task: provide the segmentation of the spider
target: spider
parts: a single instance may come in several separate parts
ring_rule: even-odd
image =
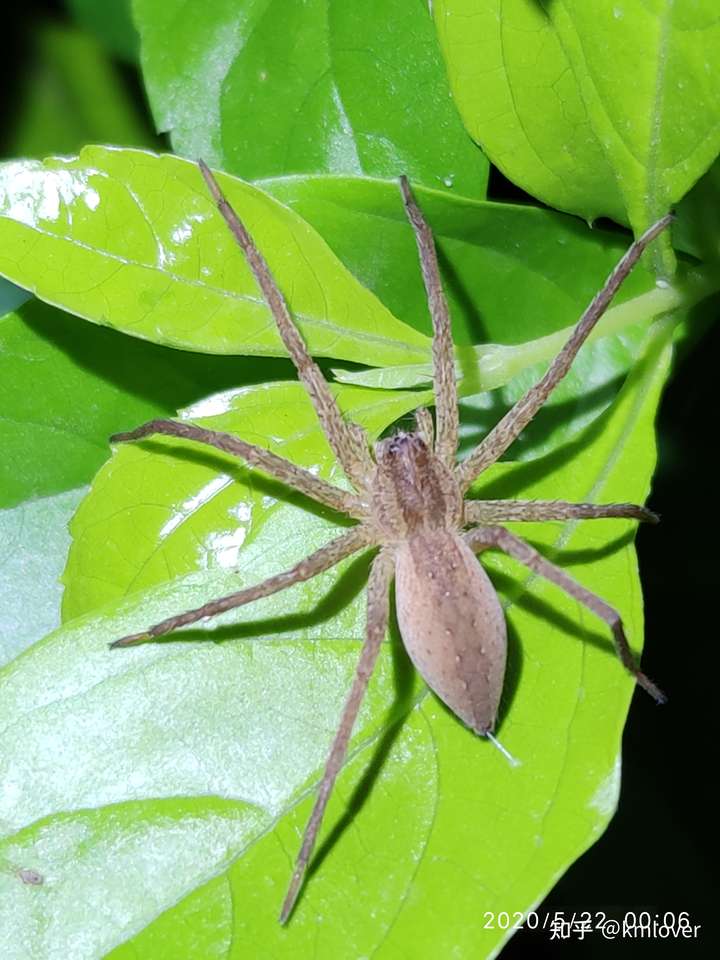
[[[395,579],[397,620],[406,651],[428,685],[475,734],[492,738],[506,668],[506,622],[496,593],[476,554],[489,549],[502,550],[567,592],[609,625],[619,659],[639,684],[660,703],[666,697],[640,669],[630,650],[619,614],[499,522],[619,517],[654,522],[659,518],[645,507],[628,503],[596,504],[558,501],[464,500],[471,483],[509,448],[569,369],[580,348],[648,244],[671,222],[671,215],[664,216],[631,245],[587,308],[543,377],[511,408],[463,462],[456,463],[458,440],[458,405],[449,312],[441,283],[434,239],[404,176],[399,179],[402,200],[416,240],[434,333],[432,346],[436,425],[427,409],[417,410],[415,431],[398,433],[371,446],[362,427],[344,419],[319,367],[311,357],[265,261],[207,166],[200,160],[199,169],[220,212],[239,245],[271,311],[284,344],[307,391],[329,444],[354,489],[345,491],[269,451],[229,434],[160,418],[113,437],[113,441],[133,441],[160,433],[216,447],[267,473],[314,500],[356,520],[357,524],[292,567],[259,583],[157,623],[146,630],[114,641],[113,648],[133,645],[272,594],[320,574],[361,549],[380,548],[371,565],[368,584],[366,633],[352,685],[329,754],[279,919],[284,925],[294,908],[333,786],[344,761],[350,736],[388,626],[390,584]]]

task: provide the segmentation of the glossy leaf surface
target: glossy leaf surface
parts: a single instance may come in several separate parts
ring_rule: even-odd
[[[88,319],[158,343],[209,353],[285,356],[269,312],[233,238],[220,217],[195,164],[170,156],[160,156],[144,151],[89,147],[76,159],[51,159],[42,164],[26,160],[0,166],[0,273],[37,294],[42,299]],[[261,250],[267,251],[267,259],[314,354],[379,365],[424,361],[429,355],[428,340],[397,319],[347,272],[317,233],[300,218],[252,186],[221,175],[220,180]]]

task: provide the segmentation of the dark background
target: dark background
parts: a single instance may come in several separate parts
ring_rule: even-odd
[[[520,931],[503,950],[503,960],[551,957],[621,958],[650,955],[696,956],[715,955],[717,940],[713,914],[718,886],[710,849],[718,834],[715,828],[718,727],[715,703],[718,636],[716,599],[720,599],[718,560],[720,549],[714,454],[718,437],[716,390],[720,352],[720,327],[710,324],[701,339],[680,349],[674,375],[664,396],[658,422],[659,464],[649,505],[663,517],[660,527],[640,528],[637,543],[645,594],[646,642],[642,667],[669,695],[669,704],[660,708],[642,691],[636,692],[625,731],[621,798],[618,813],[599,842],[572,866],[537,910],[538,914],[601,912],[620,921],[626,912],[688,912],[691,923],[702,925],[698,941],[623,940],[605,941],[598,932],[582,940],[550,941],[548,932]],[[6,25],[0,108],[0,154],[11,157],[27,73],[37,61],[35,37],[48,15],[65,18],[65,4],[48,0],[28,0]],[[494,199],[523,200],[525,196],[494,171],[489,188]],[[144,97],[134,68],[118,64],[118,75],[134,99]]]

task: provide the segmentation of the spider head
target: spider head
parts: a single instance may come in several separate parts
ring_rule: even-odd
[[[377,458],[379,463],[396,464],[402,461],[408,464],[412,462],[420,464],[428,463],[429,452],[426,444],[419,434],[415,432],[400,431],[378,442],[376,449]]]

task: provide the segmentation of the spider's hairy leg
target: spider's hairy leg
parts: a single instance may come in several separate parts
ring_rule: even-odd
[[[343,763],[354,724],[376,662],[387,628],[389,608],[389,590],[394,568],[394,556],[392,550],[385,546],[373,561],[367,589],[367,617],[366,636],[349,696],[346,702],[337,732],[331,747],[312,813],[306,827],[301,848],[280,915],[280,923],[286,923],[294,907],[332,789]]]
[[[464,518],[466,524],[483,524],[516,521],[540,521],[607,518],[626,518],[655,524],[659,522],[659,516],[652,511],[642,506],[630,503],[595,504],[587,503],[574,503],[557,500],[548,501],[540,500],[465,500],[464,505]]]
[[[320,369],[309,354],[306,345],[291,316],[285,300],[264,258],[257,248],[248,231],[224,195],[214,176],[205,163],[200,159],[198,165],[216,205],[237,242],[273,316],[280,336],[307,391],[329,443],[349,479],[360,490],[366,489],[373,465],[367,440],[360,428],[353,430],[345,422],[335,399]]]
[[[461,488],[464,493],[476,477],[504,453],[541,408],[554,388],[567,373],[580,348],[610,304],[617,290],[636,264],[647,247],[674,219],[669,213],[659,220],[631,245],[611,273],[603,287],[585,310],[565,345],[554,359],[544,376],[526,392],[456,469],[456,475]]]
[[[623,664],[639,684],[659,703],[666,702],[666,696],[641,670],[630,649],[619,613],[599,597],[576,582],[559,567],[546,559],[526,542],[503,527],[490,526],[474,528],[462,536],[470,548],[477,552],[484,549],[497,549],[508,554],[534,572],[555,584],[594,613],[609,626],[613,634],[617,654]]]
[[[428,449],[432,451],[434,444],[434,427],[432,417],[428,409],[420,406],[415,412],[416,429],[418,433]]]
[[[252,467],[256,467],[290,487],[331,508],[359,519],[365,514],[360,499],[353,494],[333,486],[307,470],[263,448],[246,442],[228,433],[204,428],[191,423],[160,419],[156,419],[127,432],[115,434],[110,439],[112,443],[132,441],[159,434],[171,436],[211,446],[238,457]]]
[[[305,581],[329,569],[347,557],[374,542],[374,533],[368,525],[360,524],[306,557],[291,568],[268,578],[260,583],[209,602],[200,607],[166,619],[139,633],[124,637],[110,644],[114,648],[129,646],[144,642],[205,618],[217,615],[230,609],[236,608],[285,589],[299,582]]]
[[[401,191],[406,212],[415,234],[433,328],[433,367],[437,425],[437,442],[435,452],[446,466],[453,466],[458,446],[458,405],[453,345],[448,307],[442,285],[433,235],[411,191],[406,176],[401,176],[400,181]]]

